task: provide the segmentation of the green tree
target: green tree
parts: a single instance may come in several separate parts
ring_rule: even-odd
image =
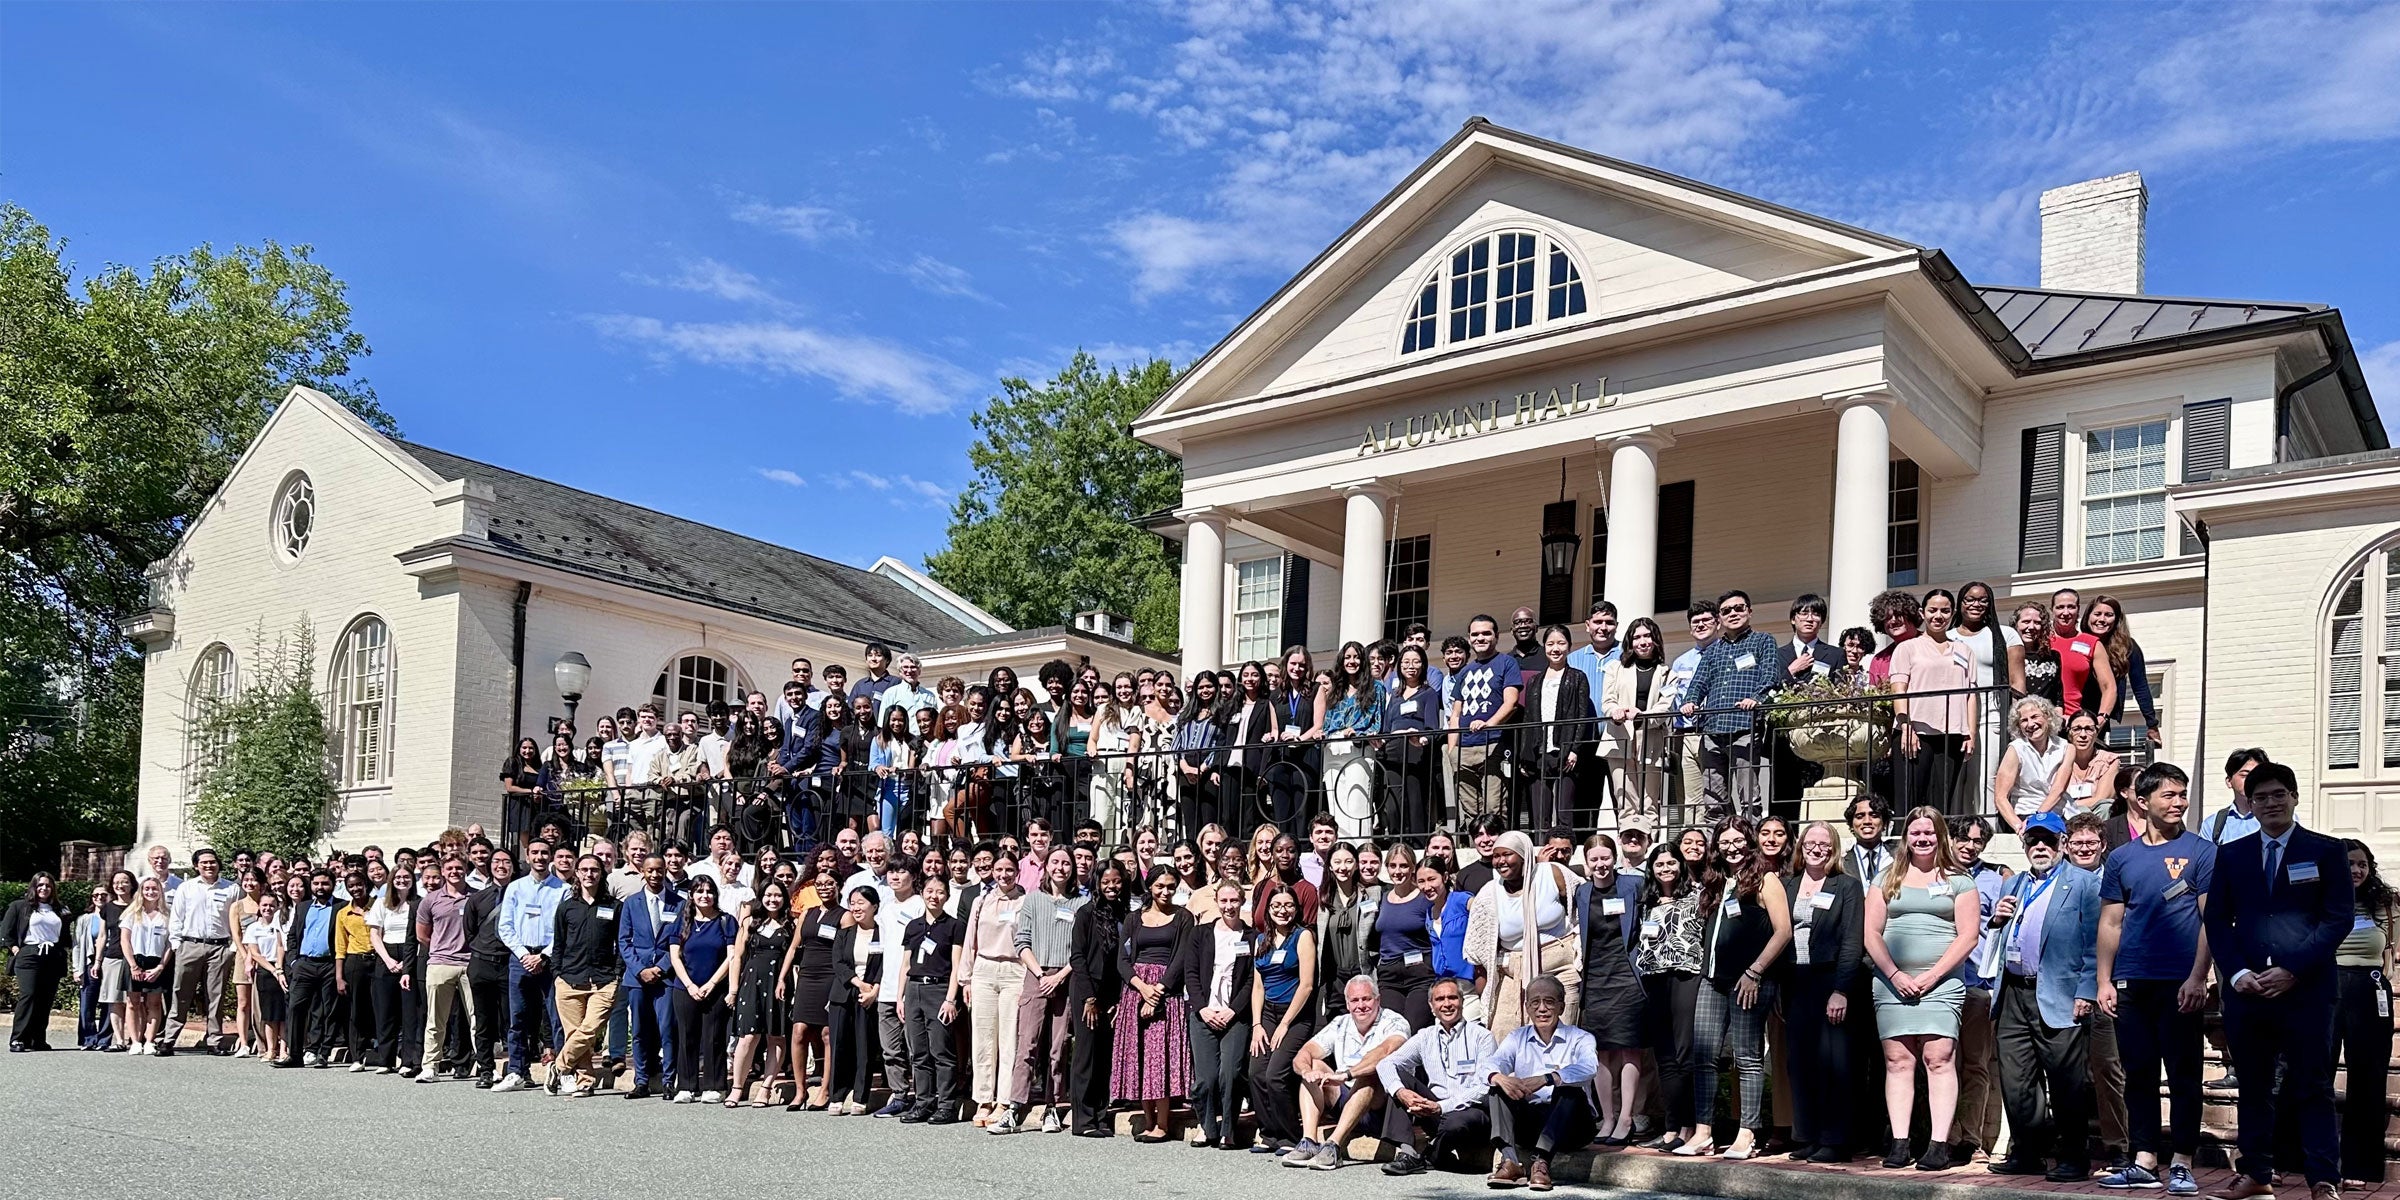
[[[972,420],[980,440],[968,451],[975,476],[954,504],[947,547],[926,560],[931,576],[1018,628],[1060,624],[1079,609],[1100,608],[1132,616],[1138,642],[1158,650],[1175,647],[1178,636],[1178,572],[1159,536],[1136,525],[1137,519],[1176,504],[1181,494],[1181,469],[1172,455],[1133,439],[1129,426],[1174,380],[1173,366],[1161,358],[1133,370],[1103,369],[1080,350],[1062,372],[1042,386],[1013,376]]]
[[[368,384],[351,373],[369,347],[352,328],[343,284],[303,248],[269,244],[219,253],[206,246],[155,261],[145,270],[110,264],[79,280],[61,242],[22,208],[0,204],[0,747],[15,755],[0,772],[0,862],[48,859],[60,823],[30,824],[14,818],[71,803],[101,819],[83,822],[85,837],[130,838],[140,669],[117,630],[119,621],[148,603],[147,567],[161,561],[293,384],[317,387],[382,429],[393,428]],[[62,778],[81,782],[72,796],[47,790]]]
[[[189,817],[194,831],[208,844],[272,851],[287,857],[309,852],[338,796],[330,762],[327,717],[317,697],[313,674],[314,636],[305,621],[289,635],[266,647],[262,630],[248,659],[260,665],[235,697],[194,715],[190,741],[210,757]]]

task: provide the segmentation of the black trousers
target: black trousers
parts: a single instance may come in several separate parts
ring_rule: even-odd
[[[508,976],[506,964],[491,968],[476,962],[469,967],[468,982],[474,1001],[471,1059],[476,1076],[489,1078],[496,1061],[505,1061],[505,1049],[495,1051],[506,1041],[508,1024]]]
[[[1429,1117],[1413,1115],[1394,1095],[1385,1100],[1382,1139],[1391,1146],[1415,1148],[1417,1132],[1423,1131],[1431,1141],[1423,1156],[1436,1167],[1463,1155],[1470,1149],[1491,1145],[1491,1120],[1485,1105],[1474,1105]],[[1408,1067],[1399,1071],[1399,1088],[1433,1098],[1427,1076],[1421,1067]]]
[[[880,1070],[879,1022],[871,1004],[861,1004],[853,1000],[837,1000],[829,1005],[829,1034],[833,1049],[834,1081],[828,1104],[845,1101],[868,1104],[873,1083]]]
[[[1433,1023],[1429,1000],[1433,976],[1429,962],[1407,963],[1404,958],[1376,962],[1374,971],[1379,987],[1380,1003],[1384,1009],[1401,1013],[1407,1020],[1412,1030],[1421,1029]]]
[[[372,953],[346,955],[341,962],[344,1010],[341,1027],[351,1063],[365,1061],[374,1054],[376,1026],[373,996],[376,978],[381,972],[380,963]]]
[[[2164,1160],[2171,1154],[2191,1155],[2198,1151],[2201,1102],[2202,1015],[2180,1012],[2175,997],[2181,981],[2161,980],[2118,980],[2117,1038],[2124,1071],[2130,1148],[2133,1153],[2149,1152]],[[2158,1095],[2162,1065],[2169,1089],[2169,1131],[2161,1136],[2157,1106],[2146,1099]],[[2271,1106],[2262,1116],[2255,1131],[2263,1140],[2271,1136],[2273,1125]],[[2252,1078],[2273,1079],[2273,1059],[2269,1057],[2265,1071]],[[2330,1027],[2330,1013],[2318,1028]],[[2257,1093],[2264,1097],[2270,1089],[2260,1088]],[[2228,1032],[2232,1028],[2229,999]],[[2246,1163],[2249,1146],[2242,1147]]]
[[[1596,1118],[1586,1093],[1579,1087],[1552,1087],[1548,1100],[1513,1100],[1495,1088],[1487,1100],[1491,1142],[1512,1160],[1521,1164],[1536,1160],[1547,1162],[1557,1151],[1579,1151],[1590,1143],[1596,1131]]]
[[[1220,1032],[1209,1027],[1196,1010],[1187,1015],[1188,1038],[1192,1060],[1191,1099],[1196,1119],[1207,1141],[1218,1145],[1233,1137],[1240,1106],[1242,1083],[1247,1074],[1251,1025],[1245,1016],[1238,1015]]]
[[[289,977],[291,982],[287,1004],[286,1055],[288,1061],[299,1063],[304,1051],[317,1054],[321,1059],[330,1052],[338,1007],[335,982],[338,966],[330,960],[295,957],[291,962]]]
[[[1692,1092],[1692,1050],[1698,992],[1701,983],[1697,974],[1663,972],[1644,977],[1646,1040],[1652,1048],[1658,1067],[1667,1129],[1680,1129],[1694,1124],[1695,1108]],[[1866,1010],[1871,1025],[1872,1007]]]
[[[1846,1150],[1854,1146],[1852,1112],[1855,1102],[1852,1090],[1851,1023],[1863,1021],[1872,1026],[1874,1011],[1850,1008],[1840,1026],[1827,1021],[1826,1006],[1835,993],[1832,964],[1793,967],[1785,985],[1782,1008],[1791,1097],[1791,1128],[1794,1142]]]
[[[2336,970],[2335,1042],[2352,1080],[2385,1079],[2388,1073],[2393,1045],[2390,984],[2378,968],[2343,966]],[[2385,1178],[2385,1105],[2382,1089],[2361,1090],[2355,1083],[2342,1106],[2340,1158],[2342,1178],[2380,1184]]]
[[[2300,981],[2280,998],[2264,999],[2233,993],[2224,998],[2227,1037],[2236,1073],[2243,1081],[2238,1103],[2240,1165],[2243,1173],[2262,1183],[2272,1180],[2277,1119],[2279,1111],[2298,1129],[2305,1175],[2310,1185],[2340,1182],[2340,1157],[2332,1090],[2332,1038],[2324,1032],[2335,1027],[2335,981],[2319,977]],[[2127,1096],[2137,1096],[2129,1054]],[[2281,1081],[2270,1085],[2281,1063]]]
[[[1256,1115],[1260,1136],[1273,1144],[1296,1144],[1301,1136],[1294,1063],[1303,1046],[1316,1029],[1313,1019],[1306,1011],[1295,1013],[1284,1036],[1270,1047],[1267,1054],[1251,1058],[1249,1070],[1252,1107]],[[1269,1001],[1261,1007],[1261,1024],[1270,1032],[1283,1018],[1288,1006]]]
[[[731,1010],[724,1001],[728,984],[721,980],[717,987],[696,1000],[686,988],[677,987],[673,994],[676,1052],[673,1086],[682,1090],[723,1092],[729,1087],[726,1036]],[[800,1074],[795,1063],[794,1075]]]
[[[66,955],[60,947],[54,946],[45,952],[34,954],[20,952],[13,970],[17,991],[17,1002],[13,1013],[10,1037],[10,1044],[48,1048],[47,1030],[57,988],[66,966]]]
[[[1390,738],[1381,754],[1387,795],[1397,800],[1397,826],[1390,831],[1399,836],[1420,837],[1429,835],[1435,827],[1431,804],[1435,754],[1430,746],[1418,746],[1410,737]]]
[[[377,1065],[385,1067],[405,1066],[413,1069],[421,1065],[421,1039],[405,1036],[412,1028],[421,1030],[423,1023],[413,979],[408,988],[402,988],[402,980],[409,978],[406,970],[395,972],[378,961],[375,967],[372,994]]]
[[[912,979],[907,990],[904,1015],[908,1028],[912,1090],[919,1104],[938,1111],[946,1103],[954,1113],[964,1098],[952,1030],[939,1019],[947,982]]]
[[[2003,971],[1993,1019],[1999,1084],[2014,1145],[2012,1157],[2029,1161],[2055,1156],[2064,1165],[2086,1165],[2085,1131],[2092,1104],[2088,1050],[2088,1024],[2082,1021],[2063,1029],[2047,1025],[2038,1009],[2036,980]]]
[[[1071,1099],[1071,1131],[1078,1134],[1088,1131],[1113,1132],[1110,1112],[1111,1054],[1113,1046],[1113,1007],[1100,1007],[1097,1022],[1087,1022],[1079,1004],[1069,1016],[1072,1028],[1069,1091]]]

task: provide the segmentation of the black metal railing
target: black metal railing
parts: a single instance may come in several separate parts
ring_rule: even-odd
[[[1146,828],[1170,843],[1214,822],[1241,836],[1266,822],[1302,837],[1317,814],[1330,812],[1344,836],[1422,841],[1437,830],[1457,831],[1487,813],[1533,832],[1562,826],[1579,834],[1639,824],[1655,832],[1713,823],[1729,815],[1835,818],[1857,794],[1873,794],[1894,814],[1927,804],[1949,815],[1991,812],[1989,789],[2011,698],[2005,687],[1911,695],[1914,705],[1969,699],[1976,706],[1973,745],[1923,738],[1916,755],[1901,752],[1889,697],[1770,702],[1749,708],[1643,713],[1625,721],[1522,722],[1477,734],[1447,729],[1073,756],[1052,754],[881,770],[864,767],[622,787],[572,782],[552,793],[510,793],[502,798],[501,830],[513,845],[551,821],[568,837],[621,839],[638,829],[657,841],[701,846],[714,826],[727,825],[744,851],[809,845],[845,825],[953,839],[1019,834],[1037,816],[1061,831],[1087,818],[1099,821],[1113,845]]]

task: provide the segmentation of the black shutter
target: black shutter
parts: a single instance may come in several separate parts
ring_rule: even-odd
[[[2184,416],[2181,481],[2187,483],[2203,480],[2212,472],[2230,467],[2230,397],[2186,405]],[[2186,525],[2181,532],[2181,553],[2198,554],[2203,548],[2199,533]]]
[[[2020,508],[2020,571],[2053,570],[2063,566],[2064,442],[2065,426],[2057,424],[2023,429],[2022,433]]]
[[[1283,564],[1283,599],[1281,619],[1281,645],[1308,645],[1308,625],[1310,560],[1300,555],[1286,553]]]
[[[1680,614],[1692,602],[1695,482],[1687,480],[1662,486],[1659,490],[1659,510],[1657,540],[1657,569],[1653,610],[1660,614]]]

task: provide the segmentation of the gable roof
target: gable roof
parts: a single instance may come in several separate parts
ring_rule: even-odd
[[[392,444],[441,479],[473,481],[492,490],[487,548],[504,555],[659,594],[738,611],[855,640],[879,640],[906,648],[978,633],[891,578],[660,512],[396,439]]]
[[[1419,215],[1496,160],[1577,178],[1693,218],[1748,231],[1789,244],[1805,244],[1857,259],[1919,250],[1915,244],[1653,168],[1504,127],[1475,115],[1270,297],[1186,369],[1137,420],[1137,424],[1181,408],[1187,395],[1217,374],[1264,326],[1322,302],[1340,288],[1334,265],[1355,255],[1370,258],[1396,242]]]

